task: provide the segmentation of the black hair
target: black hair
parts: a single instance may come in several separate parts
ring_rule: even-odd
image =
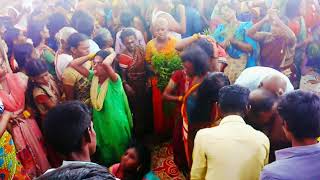
[[[47,143],[51,145],[54,150],[64,155],[68,155],[73,152],[78,152],[81,150],[82,142],[82,138],[87,131],[90,126],[91,122],[91,115],[89,108],[83,103],[79,101],[69,101],[62,104],[60,104],[55,107],[48,112],[44,121],[43,132]]]
[[[68,47],[69,51],[71,48],[77,48],[83,40],[84,41],[85,41],[89,39],[86,35],[79,33],[73,33],[72,36],[71,34],[67,40]]]
[[[260,98],[258,99],[250,99],[249,97],[249,104],[251,107],[250,111],[254,114],[257,115],[261,114],[259,113],[267,112],[271,111],[273,106],[277,101],[278,100],[278,96],[274,93],[271,92],[267,90],[261,89],[255,90],[257,91],[261,91],[260,94]],[[254,90],[253,92],[250,93],[254,93]]]
[[[243,117],[246,113],[246,111],[249,104],[249,98],[250,90],[247,88],[237,85],[229,85],[231,86],[226,86],[220,89],[219,94],[219,100],[218,100],[220,108],[223,113],[240,113]]]
[[[194,70],[195,75],[199,76],[204,75],[208,72],[209,68],[209,56],[198,46],[194,46],[192,47],[187,48],[182,52],[181,56],[182,62],[188,62],[192,63]]]
[[[204,38],[202,38],[198,40],[193,43],[193,45],[197,45],[198,46],[202,49],[203,49],[203,51],[207,53],[208,56],[212,58],[213,56],[214,58],[214,53],[213,46],[211,42]]]
[[[93,17],[91,17],[88,13],[81,11],[76,11],[72,17],[71,22],[73,27],[80,33],[82,33],[88,36],[88,37],[92,37],[91,36],[94,30],[94,21]]]
[[[100,29],[93,39],[93,41],[95,41],[99,47],[100,49],[104,49],[107,45],[109,39],[108,38],[109,35],[109,38],[112,38],[112,36],[109,30],[104,28],[102,29]]]
[[[298,16],[299,16],[300,11],[299,10],[300,6],[301,8],[301,0],[291,0],[287,2],[286,7],[286,11],[285,9],[286,15],[286,16],[288,19],[292,19]]]
[[[28,82],[28,86],[26,92],[26,102],[34,111],[34,115],[36,118],[37,122],[40,126],[41,127],[42,122],[40,121],[42,118],[40,111],[37,106],[33,96],[33,91],[35,88],[39,88],[42,89],[45,94],[49,97],[50,97],[49,93],[36,82],[35,82],[30,78],[29,78]],[[44,61],[40,59],[27,59],[25,67],[26,72],[29,77],[37,77],[38,76],[48,71],[48,67],[45,61]]]
[[[290,93],[283,96],[278,104],[277,109],[279,114],[282,118],[287,124],[289,129],[295,138],[299,139],[310,138],[316,138],[320,136],[320,97],[314,93],[308,92],[304,92],[299,90]]]
[[[89,14],[84,11],[80,10],[78,10],[74,12],[71,18],[71,26],[74,27],[77,25],[79,20],[83,18],[81,17],[86,17],[90,16]]]
[[[128,12],[129,11],[125,11],[121,13],[120,18],[120,22],[122,26],[126,27],[130,27],[132,23],[133,19],[133,17],[132,13]]]
[[[38,59],[32,59],[27,62],[29,63],[26,63],[25,68],[26,72],[29,77],[36,77],[48,71],[48,68],[46,62],[42,61],[44,60]]]
[[[51,35],[49,36],[54,38],[56,33],[64,27],[68,26],[68,22],[65,16],[61,13],[54,13],[48,17],[48,21],[47,26],[50,34]]]
[[[17,44],[13,46],[13,54],[17,63],[19,67],[19,69],[24,69],[25,67],[26,62],[31,58],[33,51],[34,48],[32,44],[28,43],[23,43],[25,44]]]
[[[104,59],[110,55],[110,52],[105,50],[99,50],[95,55],[95,56],[99,56],[103,59]]]
[[[128,177],[125,177],[124,180],[140,180],[150,171],[151,167],[151,153],[149,149],[144,145],[134,140],[129,144],[128,149],[134,148],[137,153],[138,159],[139,168],[138,166],[138,171],[136,171]]]
[[[98,165],[99,164],[89,163],[71,163],[71,164],[63,166],[60,167],[54,170],[44,174],[36,179],[37,180],[57,180],[55,179],[64,180],[78,179],[95,180],[102,180],[100,179],[109,180],[115,180],[116,178],[110,173],[108,171],[106,167]]]
[[[123,29],[120,35],[120,38],[123,43],[125,39],[126,38],[131,36],[135,36],[133,37],[137,38],[136,35],[136,34],[132,29],[126,28],[124,29]]]
[[[44,29],[46,27],[46,23],[43,21],[30,21],[28,24],[27,37],[31,39],[33,43],[34,47],[40,46],[38,45],[41,43],[42,39],[41,34],[40,34]]]
[[[207,122],[211,122],[213,117],[211,117],[211,113],[212,107],[214,103],[218,102],[219,95],[219,91],[222,87],[230,85],[230,82],[227,76],[222,73],[210,73],[201,84],[198,90],[197,91],[196,103],[195,108],[191,110],[190,115],[190,120],[191,118],[193,122],[194,121],[200,122],[198,121]]]
[[[56,2],[55,6],[57,7],[61,7],[66,10],[70,10],[72,8],[71,4],[69,0],[60,0]]]
[[[0,19],[1,24],[7,29],[15,28],[14,27],[12,20],[9,16],[1,16]]]
[[[7,52],[8,59],[10,59],[12,55],[13,52],[14,40],[16,40],[19,36],[21,32],[22,31],[18,29],[13,27],[14,28],[9,28],[5,31],[4,36],[4,41],[6,42],[8,49],[8,54]]]

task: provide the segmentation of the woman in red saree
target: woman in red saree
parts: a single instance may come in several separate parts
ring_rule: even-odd
[[[25,93],[27,86],[28,78],[22,73],[6,73],[0,82],[0,98],[2,101],[6,110],[9,112],[13,113],[13,119],[18,119],[17,123],[10,128],[9,128],[15,144],[17,152],[17,156],[20,161],[25,169],[28,175],[32,178],[40,175],[50,168],[49,162],[48,162],[43,144],[42,134],[35,120],[30,118],[30,114],[25,109]]]
[[[188,140],[189,123],[188,114],[190,109],[194,108],[194,101],[197,95],[196,91],[207,75],[209,68],[209,57],[200,47],[196,46],[191,46],[182,52],[181,57],[183,63],[184,69],[188,78],[185,82],[185,94],[182,100],[181,114],[182,114],[183,121],[182,130],[181,128],[182,133],[185,153],[189,169],[191,166],[190,159],[190,152],[192,152],[192,149],[189,149]]]
[[[184,144],[182,138],[182,131],[183,123],[181,113],[181,108],[183,97],[190,87],[190,84],[192,84],[192,77],[187,76],[186,69],[176,71],[172,74],[171,78],[163,94],[163,98],[166,100],[176,102],[178,106],[177,107],[177,115],[175,118],[175,127],[173,133],[173,144],[172,142],[174,157],[174,161],[177,166],[182,170],[187,170],[188,168],[185,152]],[[183,39],[177,43],[176,48],[178,50],[182,50],[191,46],[198,46],[210,57],[209,64],[210,65],[209,70],[211,72],[224,70],[221,67],[224,61],[220,61],[225,57],[225,51],[220,47],[218,47],[217,43],[211,38],[206,36],[202,36],[195,34],[194,36],[187,38]]]
[[[137,39],[136,35],[134,31],[130,29],[124,29],[121,33],[120,37],[122,42],[127,48],[121,53],[118,56],[119,65],[121,70],[121,77],[123,81],[123,86],[127,94],[130,105],[133,115],[134,133],[138,138],[142,138],[145,134],[147,130],[151,128],[151,123],[150,121],[151,113],[149,113],[152,109],[150,108],[151,102],[151,98],[149,103],[147,85],[147,76],[146,72],[147,69],[145,59],[145,51],[143,47],[137,44]]]

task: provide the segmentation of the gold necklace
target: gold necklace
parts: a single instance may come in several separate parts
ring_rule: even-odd
[[[100,88],[100,92],[98,94],[99,78],[95,76],[94,76],[92,80],[92,83],[90,91],[90,96],[93,107],[98,111],[101,111],[104,102],[108,87],[109,79],[106,79],[103,83]]]

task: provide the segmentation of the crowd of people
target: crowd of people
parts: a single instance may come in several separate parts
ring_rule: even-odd
[[[320,147],[318,143],[320,132],[320,8],[319,0],[45,0],[29,0],[4,1],[0,16],[0,179],[92,179],[153,180],[160,179],[151,169],[151,148],[169,139],[173,148],[174,162],[188,180],[211,179],[267,180],[272,179],[320,179],[319,167]]]

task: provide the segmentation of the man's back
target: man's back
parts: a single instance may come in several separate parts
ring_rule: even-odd
[[[222,120],[219,126],[201,130],[197,134],[193,154],[193,164],[191,174],[191,179],[222,179],[243,180],[258,179],[263,166],[268,163],[269,146],[269,140],[263,133],[255,130],[250,126],[246,124],[240,116],[228,116]]]
[[[235,84],[243,86],[249,88],[251,92],[252,91],[258,88],[260,84],[263,79],[270,75],[278,75],[280,76],[287,82],[286,93],[294,90],[294,88],[288,77],[286,76],[282,73],[270,67],[257,66],[255,67],[251,67],[244,70],[240,75],[236,81]]]

